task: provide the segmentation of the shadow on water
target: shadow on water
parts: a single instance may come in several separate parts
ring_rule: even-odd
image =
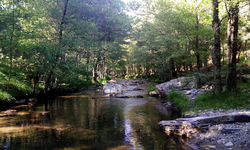
[[[31,108],[29,107],[21,107],[16,110],[17,114],[10,116],[4,116],[0,117],[0,132],[1,142],[0,146],[5,150],[11,149],[26,150],[42,150],[46,149],[51,150],[82,150],[86,149],[101,150],[135,150],[144,150],[183,149],[163,133],[159,131],[158,122],[162,120],[171,120],[178,116],[176,116],[162,107],[161,102],[157,99],[148,97],[144,98],[129,98],[125,99],[108,97],[101,93],[87,92],[89,93],[79,93],[61,97],[51,100],[47,100],[43,103]]]

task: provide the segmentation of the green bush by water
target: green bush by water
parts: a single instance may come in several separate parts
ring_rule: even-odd
[[[147,88],[147,92],[150,93],[148,92],[156,91],[157,90],[155,86],[151,86]]]
[[[29,94],[32,93],[32,85],[26,80],[25,79],[25,71],[15,67],[12,68],[12,77],[9,83],[8,79],[9,73],[9,68],[7,65],[3,64],[1,64],[0,71],[0,100],[9,101],[13,100],[18,96],[24,96]]]
[[[189,98],[187,97],[183,94],[178,92],[174,89],[172,89],[168,94],[167,100],[173,103],[174,104],[184,112],[186,112],[188,110],[188,106],[190,102]]]
[[[197,112],[198,110],[215,109],[227,109],[225,110],[234,109],[250,109],[250,84],[247,82],[240,82],[238,86],[238,92],[225,92],[219,93],[205,92],[199,95],[193,100],[188,99],[184,94],[176,92],[176,90],[172,90],[168,95],[167,99],[181,109],[184,114],[191,112]]]

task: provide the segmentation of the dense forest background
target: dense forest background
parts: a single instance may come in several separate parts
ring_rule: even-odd
[[[94,82],[100,82],[113,76],[123,77],[127,76],[150,77],[162,82],[181,76],[197,76],[197,87],[201,86],[203,82],[212,82],[219,93],[223,90],[232,91],[237,91],[237,77],[241,74],[249,74],[248,62],[250,55],[249,51],[250,25],[249,1],[229,0],[225,1],[212,0],[180,0],[176,1],[166,0],[147,0],[130,2],[126,4],[119,0],[0,0],[0,69],[1,85],[0,99],[10,99],[9,93],[18,91],[23,94],[35,94],[41,90],[45,93],[51,90],[60,88],[64,85],[76,88]]]

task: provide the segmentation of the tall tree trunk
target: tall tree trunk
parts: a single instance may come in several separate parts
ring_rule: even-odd
[[[217,92],[221,92],[222,91],[221,80],[221,59],[220,42],[220,33],[219,14],[219,10],[218,8],[219,4],[218,0],[213,0],[213,22],[214,40],[214,48],[212,49],[212,53],[214,68],[214,77],[215,87]]]
[[[89,63],[90,57],[90,53],[88,49],[87,54],[87,68],[86,69],[87,73],[86,78],[87,76],[87,81],[89,81],[90,80],[89,75],[89,65],[90,61]]]
[[[190,54],[190,40],[188,38],[187,45],[187,50]],[[191,62],[190,64],[188,64],[190,72],[191,71],[193,71],[193,67]]]
[[[33,75],[32,83],[33,87],[33,95],[35,95],[36,86],[40,79],[40,75],[39,70],[37,73]]]
[[[237,47],[238,29],[238,23],[239,3],[236,3],[235,6],[230,5],[229,9],[228,10],[228,28],[227,32],[228,42],[228,47],[227,64],[227,68],[228,72],[226,80],[226,89],[229,91],[236,91],[237,86],[236,77],[236,61]]]
[[[93,75],[92,78],[93,82],[95,82],[99,79],[98,78],[99,64],[101,60],[100,51],[101,50],[98,50],[97,59],[92,71],[93,71]]]
[[[201,63],[199,49],[199,37],[197,32],[196,36],[195,40],[196,39],[195,45],[196,53],[197,67],[197,72],[200,73]],[[198,33],[199,27],[199,17],[197,13],[196,16],[196,29]],[[197,88],[201,88],[201,79],[198,75],[197,80]]]
[[[177,78],[177,74],[175,70],[175,64],[173,59],[172,57],[169,61],[171,70],[171,78]]]
[[[53,70],[51,70],[45,83],[44,93],[48,93],[47,92],[49,88],[49,84],[51,80],[53,72]]]

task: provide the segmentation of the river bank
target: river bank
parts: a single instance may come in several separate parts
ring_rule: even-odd
[[[181,112],[183,118],[178,118],[175,120],[164,120],[158,123],[161,130],[172,137],[176,142],[182,144],[184,149],[231,149],[250,149],[250,143],[248,140],[250,136],[248,132],[250,129],[249,90],[248,82],[239,82],[239,92],[229,92],[215,93],[213,90],[213,86],[208,84],[203,86],[205,89],[195,89],[195,82],[193,82],[192,78],[187,78],[183,77],[181,78],[175,79],[168,82],[156,85],[157,91],[150,95],[158,94],[162,97],[166,97],[168,102],[163,104],[166,108],[175,110]]]
[[[239,150],[243,150],[250,149],[250,132],[249,134],[250,129],[250,125],[249,121],[246,117],[245,119],[247,120],[244,120],[232,123],[228,122],[229,123],[222,123],[209,126],[209,130],[207,132],[201,133],[198,134],[190,139],[189,143],[191,146],[192,144],[194,149],[206,150],[213,149],[225,149],[232,150],[236,149]],[[231,115],[250,115],[250,110],[222,110],[224,109],[215,110],[209,109],[211,110],[207,110],[199,111],[199,113],[195,115],[193,114],[188,114],[189,117],[193,116],[194,117],[216,116]]]
[[[220,109],[216,110],[211,109],[207,110],[201,110],[197,113],[192,113],[184,115],[183,118],[178,118],[175,120],[171,120],[161,121],[159,124],[161,130],[171,137],[178,143],[182,145],[184,149],[202,150],[219,149],[230,149],[235,150],[233,149],[243,150],[250,149],[250,132],[249,134],[250,128],[250,110],[237,110],[233,109],[229,110]]]
[[[13,99],[9,101],[5,100],[0,100],[0,110],[4,110],[14,106],[21,105],[26,104],[24,105],[29,105],[27,104],[31,101],[28,99],[37,99],[37,101],[43,101],[44,99],[53,98],[57,96],[59,96],[79,91],[80,91],[85,88],[80,89],[73,89],[69,88],[65,89],[62,89],[58,88],[60,89],[55,89],[48,91],[45,94],[44,91],[40,91],[39,93],[34,95],[35,94],[30,94],[22,95],[14,97],[13,98]]]

